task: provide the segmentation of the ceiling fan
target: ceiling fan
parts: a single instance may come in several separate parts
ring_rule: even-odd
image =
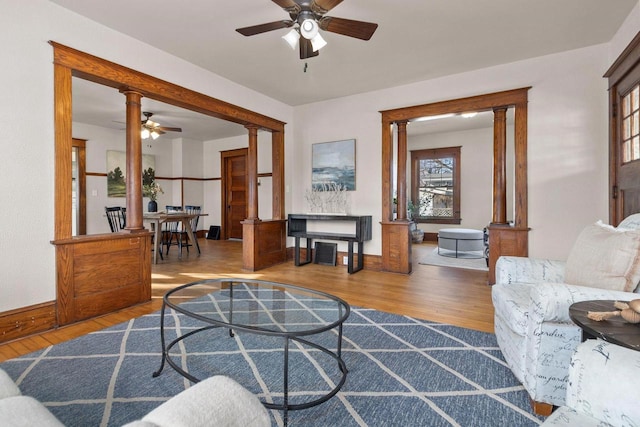
[[[142,112],[145,118],[141,123],[141,133],[142,139],[146,139],[151,136],[153,139],[157,139],[161,134],[168,132],[182,132],[182,129],[178,127],[168,127],[162,126],[158,123],[151,120],[153,113],[149,112]]]
[[[319,34],[318,29],[364,40],[369,40],[377,28],[379,24],[334,17],[324,15],[344,0],[271,0],[290,14],[290,19],[277,21],[253,26],[236,29],[236,31],[245,36],[250,36],[278,29],[294,27],[288,34],[283,37],[294,49],[299,40],[300,60],[319,55],[319,51],[326,43]]]

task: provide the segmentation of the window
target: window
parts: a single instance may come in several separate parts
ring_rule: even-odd
[[[627,94],[622,97],[622,160],[624,164],[629,162],[640,159],[640,110],[639,106],[640,96],[640,85],[636,85]]]
[[[460,224],[461,220],[460,213],[460,147],[443,148],[411,151],[411,206],[413,206],[412,214],[414,221],[429,223]]]

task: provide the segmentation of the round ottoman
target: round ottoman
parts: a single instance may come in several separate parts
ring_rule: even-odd
[[[482,258],[484,249],[484,236],[483,231],[474,229],[456,228],[439,229],[438,236],[438,255],[471,258]],[[445,249],[447,252],[441,251]]]

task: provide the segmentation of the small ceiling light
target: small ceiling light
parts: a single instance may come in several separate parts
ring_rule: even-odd
[[[154,140],[158,138],[160,135],[159,133],[154,130],[150,133],[151,136]]]
[[[147,128],[143,128],[141,132],[141,138],[144,139],[148,139],[150,135],[150,133],[148,129]]]
[[[293,49],[295,49],[299,39],[300,35],[297,30],[298,29],[291,29],[286,35],[282,37],[290,46]]]
[[[467,112],[469,113],[464,113],[460,115],[464,118],[472,118],[474,117],[479,113],[475,112]]]
[[[429,116],[420,117],[412,120],[411,121],[417,122],[424,121],[428,121],[446,118],[451,117],[452,117],[456,114],[451,113],[450,114],[446,114]]]
[[[319,30],[318,25],[316,21],[312,19],[305,19],[300,26],[300,33],[305,39],[312,40],[317,35]]]
[[[319,33],[311,40],[312,47],[314,52],[316,52],[322,48],[327,45],[327,43],[322,37]]]

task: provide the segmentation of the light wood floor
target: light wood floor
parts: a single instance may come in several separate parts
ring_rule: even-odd
[[[376,272],[364,270],[352,275],[347,274],[346,266],[328,266],[311,264],[296,268],[291,261],[256,272],[250,272],[242,269],[242,243],[235,241],[219,241],[199,239],[203,254],[198,257],[193,249],[189,255],[184,251],[182,259],[178,258],[178,248],[171,248],[170,255],[152,268],[152,301],[97,318],[0,345],[0,361],[6,360],[122,322],[160,309],[164,292],[176,286],[206,278],[237,277],[254,278],[298,285],[323,291],[339,296],[354,306],[359,306],[493,333],[493,310],[486,271],[479,271],[422,265],[418,264],[421,254],[433,250],[434,244],[413,245],[413,273],[409,275]]]

